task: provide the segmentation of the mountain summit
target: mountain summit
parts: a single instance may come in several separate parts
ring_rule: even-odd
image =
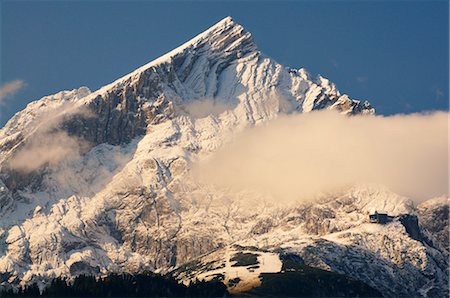
[[[448,282],[446,257],[437,240],[432,246],[413,217],[415,212],[411,201],[390,192],[363,188],[356,188],[315,205],[283,207],[264,204],[261,195],[235,194],[199,185],[190,172],[192,164],[215,151],[244,129],[265,123],[283,114],[304,113],[322,109],[335,110],[347,115],[375,113],[370,103],[352,99],[338,91],[335,85],[323,77],[312,78],[305,70],[282,66],[258,50],[250,33],[228,17],[183,45],[94,92],[85,87],[48,96],[31,103],[8,122],[0,131],[0,283],[5,288],[36,281],[45,282],[55,276],[99,275],[115,272],[135,273],[150,270],[168,272],[175,268],[180,279],[186,280],[182,265],[210,252],[238,253],[234,244],[258,246],[269,252],[266,257],[280,265],[280,256],[288,254],[308,265],[348,275],[392,296],[408,296],[412,293],[444,293]],[[367,206],[387,206],[397,216],[398,211],[411,215],[410,222],[397,220],[386,229],[367,225]],[[212,276],[205,267],[198,269],[204,275]],[[255,199],[249,207],[244,198]],[[230,276],[221,273],[225,283]],[[413,229],[414,239],[407,232]]]

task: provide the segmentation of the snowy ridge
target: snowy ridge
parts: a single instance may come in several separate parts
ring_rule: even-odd
[[[42,122],[46,122],[56,114],[64,112],[76,102],[80,99],[90,94],[92,92],[86,87],[81,87],[77,89],[62,91],[55,94],[44,97],[27,105],[25,109],[19,112],[10,119],[0,131],[0,151],[7,152],[33,132]],[[0,157],[0,163],[6,158],[6,154],[2,154]]]
[[[27,105],[25,109],[19,112],[10,119],[0,131],[0,139],[4,139],[14,133],[20,132],[25,133],[29,131],[33,121],[43,117],[49,111],[56,109],[65,103],[69,103],[74,102],[90,94],[92,92],[86,87],[81,87],[77,89],[61,91],[55,94],[44,97]]]
[[[437,197],[423,202],[417,206],[417,211],[420,217],[420,221],[421,225],[424,229],[428,237],[434,240],[435,245],[441,247],[441,249],[447,252],[450,252],[449,232],[448,233],[449,221],[449,213],[450,199],[447,197]]]
[[[234,47],[238,46],[245,39],[251,40],[251,34],[245,31],[243,27],[235,23],[234,22],[231,17],[227,17],[222,20],[207,30],[201,33],[189,41],[158,58],[140,67],[134,71],[101,88],[92,94],[89,98],[93,98],[108,91],[113,88],[124,84],[128,81],[140,76],[144,72],[153,67],[157,67],[167,63],[171,63],[176,56],[200,46],[204,44],[208,44],[212,47],[225,52],[234,50]],[[224,47],[226,39],[230,38],[234,38],[234,36],[239,36],[235,39],[232,39],[231,44]],[[256,50],[256,45],[252,44],[252,49]]]
[[[408,293],[446,293],[445,283],[448,279],[446,250],[424,240],[413,239],[399,220],[384,228],[367,224],[368,214],[374,210],[385,211],[394,216],[420,214],[409,199],[401,197],[380,186],[365,186],[355,187],[338,194],[329,194],[317,203],[302,203],[295,206],[278,206],[262,194],[246,192],[232,193],[199,184],[191,175],[190,168],[193,163],[216,150],[243,129],[275,119],[281,114],[310,112],[319,109],[333,109],[345,114],[372,114],[376,112],[369,103],[351,99],[339,92],[334,84],[320,76],[314,80],[304,69],[293,69],[285,67],[259,52],[249,33],[230,18],[226,18],[213,27],[176,49],[93,93],[85,88],[56,94],[34,102],[11,119],[0,131],[0,285],[6,287],[37,281],[43,283],[52,277],[150,270],[165,272],[215,250],[225,249],[234,242],[268,248],[271,257],[279,247],[297,253],[311,265],[346,274],[382,290],[396,286],[388,295],[407,294],[399,290],[402,286],[409,287]],[[80,140],[86,146],[57,163],[42,163],[25,173],[13,167],[15,159],[37,139],[52,138],[62,134],[68,140]],[[55,116],[36,130],[33,123],[48,114]],[[383,269],[383,279],[375,279],[375,273]],[[448,226],[448,220],[436,228],[441,231]],[[415,280],[398,278],[411,273]],[[361,272],[361,261],[370,273]],[[204,113],[194,115],[192,106]],[[427,214],[432,217],[435,211],[432,207]],[[361,256],[367,257],[370,262],[361,260]]]

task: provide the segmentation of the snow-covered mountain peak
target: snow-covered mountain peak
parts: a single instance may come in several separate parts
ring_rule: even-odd
[[[110,272],[140,272],[144,270],[166,270],[239,240],[257,239],[257,245],[291,243],[292,247],[311,245],[319,253],[328,249],[346,251],[344,244],[319,241],[328,234],[351,230],[352,240],[362,237],[376,238],[384,232],[383,227],[370,225],[362,233],[357,227],[368,223],[368,213],[374,210],[385,211],[390,215],[413,214],[416,210],[410,201],[383,188],[356,187],[346,192],[330,195],[326,201],[291,207],[268,204],[262,194],[233,193],[229,191],[212,189],[196,180],[191,170],[192,164],[220,147],[243,129],[268,122],[285,113],[303,113],[323,109],[335,110],[343,114],[371,114],[375,112],[371,105],[340,93],[331,81],[321,76],[311,76],[304,68],[287,68],[259,52],[250,33],[227,17],[201,34],[166,54],[92,93],[86,88],[62,92],[36,101],[14,116],[0,132],[0,277],[14,285],[57,276],[72,276],[80,274],[106,274]],[[390,226],[414,247],[404,258],[388,267],[389,271],[409,258],[425,263],[428,257],[423,251],[427,249],[422,242],[408,239],[403,227],[396,222]],[[373,256],[370,260],[377,260],[376,245],[355,250],[355,256]],[[443,233],[448,224],[443,215],[442,225],[429,227],[442,233],[442,243],[447,239]],[[391,248],[392,241],[386,238],[385,251],[393,255],[404,248]],[[436,210],[445,215],[444,208],[427,208],[424,212],[431,219]],[[35,119],[46,119],[45,114],[56,120],[47,125]],[[329,268],[336,270],[341,263],[331,259]],[[250,197],[256,201],[249,209],[243,202]],[[400,279],[389,283],[375,284],[383,290]],[[354,277],[369,280],[356,268]],[[431,266],[439,275],[443,262]],[[379,268],[369,262],[367,266],[377,273]],[[428,277],[417,277],[421,283],[428,282]],[[42,129],[37,130],[34,123],[38,123]]]
[[[166,64],[171,64],[175,62],[180,61],[183,57],[191,59],[209,52],[210,56],[233,56],[239,58],[248,53],[253,51],[257,51],[256,45],[251,37],[251,33],[246,31],[242,26],[234,22],[232,18],[228,16],[217,23],[208,29],[186,42],[156,59],[151,61],[132,72],[118,79],[112,83],[100,89],[99,91],[104,91],[125,82],[131,78],[138,76],[147,70]]]
[[[228,16],[215,24],[205,31],[201,33],[183,45],[197,44],[201,43],[201,40],[208,40],[212,44],[218,44],[226,37],[231,39],[228,40],[234,42],[238,41],[243,42],[251,38],[251,33],[247,32],[244,27],[234,21],[232,17]],[[238,33],[238,35],[226,36],[230,33]]]
[[[235,48],[242,47],[246,44],[251,44],[256,49],[255,45],[251,37],[251,33],[245,30],[243,26],[234,22],[232,18],[228,16],[195,37],[168,53],[172,56],[182,53],[186,49],[194,50],[197,48],[207,44],[214,49],[220,49],[226,51]]]
[[[231,16],[228,16],[224,18],[211,27],[212,28],[217,26],[228,25],[236,25],[236,24]]]

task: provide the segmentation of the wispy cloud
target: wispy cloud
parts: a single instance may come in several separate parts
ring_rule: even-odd
[[[3,84],[0,88],[0,103],[3,103],[9,97],[13,95],[21,89],[26,86],[26,83],[22,80],[14,80]]]
[[[339,68],[339,62],[335,59],[330,59],[331,65],[335,68]]]
[[[15,151],[9,162],[10,169],[24,173],[29,173],[47,165],[51,167],[55,167],[64,161],[69,162],[77,159],[90,148],[90,144],[80,137],[73,135],[69,135],[63,128],[63,124],[69,119],[73,117],[91,117],[92,115],[86,107],[79,108],[72,103],[66,103],[59,107],[50,110],[38,116],[31,125],[35,127],[33,134],[29,136],[21,148]]]
[[[368,78],[363,76],[358,76],[357,78],[356,76],[356,80],[357,82],[362,84],[367,82],[368,80]]]
[[[232,105],[229,103],[224,103],[219,101],[215,101],[214,99],[205,98],[203,99],[194,101],[188,104],[184,107],[187,112],[192,116],[196,118],[202,118],[211,115],[218,115],[227,110],[231,109]]]
[[[440,101],[442,97],[443,99],[444,95],[444,94],[442,90],[438,88],[437,88],[433,91],[435,91],[435,99],[436,101]]]

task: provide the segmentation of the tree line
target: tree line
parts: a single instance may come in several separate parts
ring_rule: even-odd
[[[91,276],[81,275],[70,281],[65,278],[56,278],[41,292],[37,284],[35,283],[16,290],[10,290],[0,293],[0,297],[228,297],[229,293],[223,283],[216,281],[205,282],[196,280],[187,286],[170,277],[152,273],[147,273],[138,275],[124,274],[110,274],[106,277],[98,278]]]

